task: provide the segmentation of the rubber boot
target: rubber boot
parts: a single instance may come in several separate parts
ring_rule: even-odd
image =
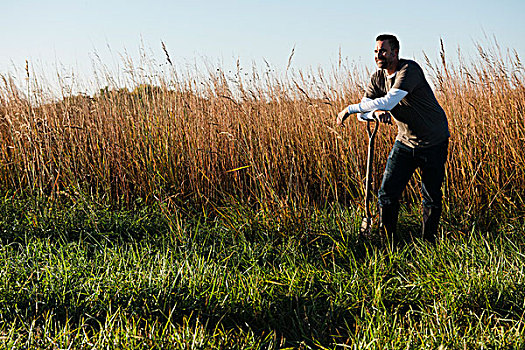
[[[423,207],[423,215],[422,234],[422,238],[432,243],[435,243],[438,234],[438,230],[439,222],[442,210],[441,208],[431,207]]]
[[[397,225],[399,210],[399,205],[398,205],[380,206],[379,207],[380,224],[379,222],[380,231],[386,239],[386,236],[390,242],[394,245],[399,242],[399,238],[397,234]]]

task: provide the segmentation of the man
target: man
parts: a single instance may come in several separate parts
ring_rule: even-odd
[[[390,114],[394,118],[398,128],[396,140],[388,157],[382,183],[378,194],[380,221],[380,227],[394,242],[398,240],[396,230],[399,208],[399,199],[410,178],[417,168],[421,170],[423,218],[422,234],[424,239],[434,242],[437,234],[439,221],[442,210],[442,195],[441,188],[445,173],[445,163],[447,158],[449,133],[447,118],[443,110],[437,101],[419,65],[415,61],[399,58],[399,41],[394,35],[384,34],[376,37],[375,61],[379,69],[372,76],[361,103],[350,105],[338,114],[337,124],[341,125],[351,114],[357,113],[358,119],[369,120],[375,116],[380,122],[391,124]]]

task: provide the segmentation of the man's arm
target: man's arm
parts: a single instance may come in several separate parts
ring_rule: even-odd
[[[377,110],[389,111],[395,107],[409,92],[400,89],[392,88],[388,92],[384,97],[374,99],[370,99],[366,101],[362,101],[361,103],[348,106],[348,114],[358,113],[362,113],[371,112]]]
[[[338,126],[342,126],[343,122],[350,116],[350,113],[348,113],[348,107],[347,107],[340,112],[337,117],[336,122]],[[366,113],[358,113],[357,118],[362,121],[370,120],[374,120],[373,113],[374,112],[370,112]],[[367,98],[369,97],[364,96],[361,101],[362,102],[370,101],[373,99]]]
[[[374,118],[374,111],[369,111],[371,112],[357,113],[357,119],[361,121],[366,121],[375,119]],[[365,96],[365,97],[362,98],[361,103],[364,102],[373,101],[373,99],[369,98]]]
[[[345,119],[351,114],[358,113],[357,118],[362,121],[374,119],[374,114],[378,117],[381,122],[391,124],[390,113],[375,113],[377,111],[389,111],[395,107],[408,93],[403,90],[393,88],[389,90],[385,96],[373,99],[368,98],[365,96],[359,104],[354,104],[349,106],[339,113],[337,119],[337,124],[342,125]]]

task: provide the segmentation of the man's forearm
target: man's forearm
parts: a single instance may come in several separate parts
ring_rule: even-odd
[[[372,112],[376,110],[382,110],[389,111],[397,105],[408,93],[405,91],[397,89],[390,89],[387,94],[383,97],[374,99],[367,99],[366,102],[364,97],[360,104],[355,104],[348,106],[348,114],[361,113]]]
[[[374,118],[374,111],[369,111],[371,112],[357,113],[356,118],[361,121],[366,121],[373,120]],[[361,101],[361,103],[371,101],[373,101],[374,100],[369,98],[365,96],[364,96]]]
[[[358,112],[356,116],[359,121],[367,121],[372,120],[374,119],[374,115],[375,111],[370,111],[372,112],[359,113]]]

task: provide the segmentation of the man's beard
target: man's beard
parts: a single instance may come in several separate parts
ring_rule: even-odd
[[[381,59],[383,60],[376,60],[376,65],[377,63],[378,68],[384,69],[384,68],[388,67],[388,63],[386,59]]]

